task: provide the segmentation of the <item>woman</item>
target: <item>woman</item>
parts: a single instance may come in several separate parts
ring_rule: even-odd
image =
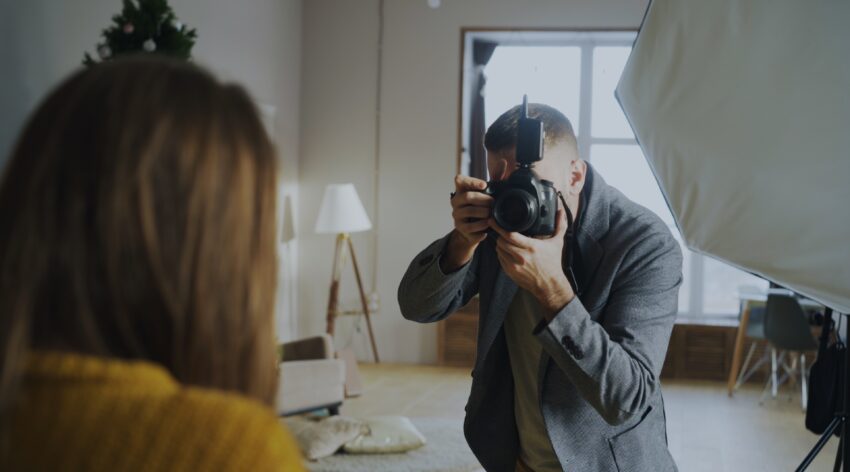
[[[0,188],[0,470],[302,470],[293,440],[282,430],[272,409],[277,382],[272,315],[276,278],[275,200],[277,173],[274,152],[249,97],[241,87],[221,84],[192,64],[161,58],[139,58],[98,65],[73,75],[48,96],[29,121],[7,163]]]

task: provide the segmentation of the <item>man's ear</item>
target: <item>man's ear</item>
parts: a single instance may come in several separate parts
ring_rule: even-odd
[[[583,188],[587,171],[587,163],[581,159],[573,159],[570,164],[569,179],[569,193],[572,195],[578,195]]]

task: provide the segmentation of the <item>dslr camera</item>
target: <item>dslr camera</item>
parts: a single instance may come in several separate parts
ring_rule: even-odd
[[[524,96],[517,128],[516,155],[517,167],[505,181],[489,181],[484,193],[490,195],[495,199],[492,214],[498,225],[509,232],[518,232],[527,236],[554,236],[558,204],[558,193],[551,181],[540,179],[533,170],[534,163],[543,159],[544,128],[542,121],[528,118],[528,109],[527,96]]]

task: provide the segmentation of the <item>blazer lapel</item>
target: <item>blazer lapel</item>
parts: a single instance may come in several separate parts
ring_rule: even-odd
[[[587,232],[579,228],[576,237],[581,254],[584,274],[582,274],[582,278],[583,286],[580,286],[578,295],[580,296],[586,293],[589,287],[593,284],[594,276],[601,262],[604,251],[600,244]]]
[[[584,273],[583,275],[584,287],[579,287],[581,293],[586,293],[588,287],[593,284],[595,274],[602,260],[604,253],[603,247],[597,242],[608,233],[609,225],[609,206],[611,197],[609,193],[613,190],[588,162],[588,168],[585,188],[582,192],[583,198],[580,204],[581,222],[576,233],[577,242],[582,259]]]
[[[493,290],[486,311],[481,314],[486,317],[481,326],[482,332],[479,337],[479,342],[477,351],[479,360],[484,360],[491,346],[503,324],[506,313],[518,289],[517,285],[508,277],[500,267],[496,264],[497,272],[495,281],[493,285]]]

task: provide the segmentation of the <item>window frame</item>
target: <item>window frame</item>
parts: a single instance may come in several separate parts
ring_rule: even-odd
[[[468,102],[470,82],[467,78],[474,72],[470,53],[473,39],[480,39],[497,42],[501,46],[550,46],[581,47],[582,66],[581,77],[580,103],[585,102],[582,98],[586,85],[588,93],[592,93],[592,85],[585,80],[586,59],[590,62],[592,76],[592,55],[588,60],[584,47],[600,46],[633,46],[634,40],[638,32],[638,28],[526,28],[512,27],[498,28],[462,27],[460,33],[460,76],[458,102],[457,150],[456,171],[461,174],[468,159],[466,138],[468,138],[469,106]],[[580,155],[586,156],[591,143],[580,141],[585,121],[580,110],[579,126],[580,130],[576,129]],[[626,138],[604,139],[604,144],[628,144],[637,140]],[[591,38],[599,33],[609,35],[623,35],[622,39]],[[534,37],[523,37],[524,33]],[[568,34],[574,38],[565,38]]]
[[[469,96],[474,68],[471,63],[470,53],[473,40],[480,39],[497,42],[501,46],[558,46],[579,48],[581,60],[577,141],[580,155],[592,164],[591,149],[593,145],[623,145],[640,146],[636,138],[606,138],[593,136],[592,122],[593,116],[593,69],[594,49],[599,46],[632,47],[638,32],[635,28],[542,29],[526,28],[461,28],[460,80],[458,106],[457,158],[456,169],[458,174],[467,173],[469,160],[465,145],[469,135],[468,125],[470,120]],[[710,313],[704,311],[705,279],[705,255],[692,250],[684,253],[689,259],[687,311],[678,311],[677,322],[706,321],[712,323],[728,321],[737,321],[738,313]],[[681,236],[683,249],[688,249]]]

